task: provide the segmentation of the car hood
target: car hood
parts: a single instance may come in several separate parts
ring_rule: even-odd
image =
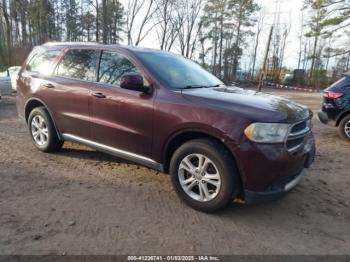
[[[311,111],[305,106],[299,104],[287,99],[280,97],[250,90],[246,90],[235,87],[218,87],[216,88],[200,88],[183,90],[182,95],[187,99],[197,104],[206,104],[226,111],[226,110],[244,115],[248,118],[254,121],[269,122],[283,122],[292,123],[306,119],[312,115]]]

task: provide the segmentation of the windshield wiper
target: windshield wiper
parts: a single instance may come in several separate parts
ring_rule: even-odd
[[[205,88],[205,86],[201,85],[188,85],[180,89],[192,89],[201,88]]]
[[[208,88],[211,87],[219,87],[224,84],[215,84],[217,85],[207,86]]]
[[[204,88],[218,87],[222,84],[218,84],[216,85],[207,85],[209,86],[203,85],[188,85],[180,89],[189,89]]]

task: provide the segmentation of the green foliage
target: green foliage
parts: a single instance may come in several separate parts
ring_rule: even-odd
[[[47,0],[33,0],[29,2],[28,11],[28,16],[31,27],[33,34],[33,38],[32,40],[34,44],[38,44],[49,41],[54,39],[55,33],[54,11],[51,1]]]
[[[124,8],[119,0],[103,0],[106,5],[106,14],[103,18],[102,5],[101,0],[2,0],[0,7],[0,66],[17,65],[22,62],[29,51],[34,46],[50,41],[92,41],[97,39],[97,35],[106,34],[107,38],[107,43],[115,43],[121,40],[121,35],[124,31]],[[102,26],[104,22],[107,26]]]
[[[308,85],[313,87],[317,89],[319,89],[327,87],[329,84],[329,79],[327,76],[327,72],[324,70],[315,70],[313,76],[308,81]]]
[[[206,39],[209,39],[212,43],[214,56],[213,69],[213,73],[220,77],[222,76],[222,65],[226,81],[230,76],[231,80],[236,77],[235,76],[246,40],[248,36],[253,34],[250,28],[252,26],[257,22],[253,15],[259,8],[254,0],[207,0],[206,4],[203,11],[202,22],[203,25],[206,30]],[[231,70],[233,74],[229,74]]]
[[[6,70],[5,69],[7,66],[7,50],[4,44],[4,42],[1,37],[0,35],[0,71]]]
[[[324,7],[332,13],[332,15],[331,16],[326,18],[322,25],[325,27],[332,26],[332,31],[341,29],[350,25],[350,0],[328,0],[326,6]]]
[[[119,33],[125,32],[123,28],[124,28],[125,23],[124,16],[124,9],[122,5],[119,1],[113,0],[110,0],[106,1],[107,11],[105,19],[105,23],[107,24],[107,28],[108,42],[112,43],[116,43],[122,40],[121,34]]]
[[[309,38],[313,38],[313,46],[308,58],[312,60],[311,64],[309,84],[317,86],[322,86],[328,83],[329,78],[324,74],[326,74],[322,68],[325,63],[327,68],[328,68],[329,59],[333,57],[341,59],[341,56],[345,55],[345,62],[343,62],[342,70],[333,69],[339,71],[343,70],[345,71],[349,70],[349,57],[350,49],[348,45],[344,46],[344,48],[335,48],[331,46],[331,41],[337,38],[336,32],[344,29],[350,26],[350,0],[305,0],[305,8],[311,12],[312,16],[308,24],[309,31],[304,35]],[[329,47],[323,48],[321,41],[329,38]],[[324,63],[323,59],[327,59]]]
[[[62,6],[65,10],[66,33],[67,40],[70,41],[76,41],[78,38],[80,34],[79,26],[78,21],[78,11],[77,4],[75,0],[67,0],[62,3]]]

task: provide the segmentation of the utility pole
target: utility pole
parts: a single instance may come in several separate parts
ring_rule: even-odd
[[[267,45],[264,59],[263,66],[259,79],[258,91],[261,92],[263,85],[264,78],[266,69],[266,65],[269,52],[271,42],[274,26],[272,25],[271,27],[269,36]]]
[[[278,67],[280,67],[275,65],[279,65],[279,60],[275,61],[280,57],[280,26],[285,23],[281,23],[281,14],[287,12],[281,10],[281,4],[282,4],[288,0],[276,0],[274,1],[275,5],[275,9],[270,15],[274,16],[273,17],[273,22],[271,26],[268,40],[265,54],[262,67],[262,70],[259,76],[258,90],[261,91],[263,86],[264,77],[265,77],[268,70],[268,61],[270,50],[273,52],[271,62],[272,62],[273,70],[273,77],[275,78],[276,73],[275,72]],[[271,48],[271,44],[273,41],[273,48]]]

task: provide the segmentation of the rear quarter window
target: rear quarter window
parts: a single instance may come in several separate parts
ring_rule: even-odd
[[[60,50],[55,50],[51,51],[46,51],[37,54],[32,57],[26,67],[26,70],[31,72],[35,72],[46,75],[50,74],[52,70],[54,59],[60,54]]]

